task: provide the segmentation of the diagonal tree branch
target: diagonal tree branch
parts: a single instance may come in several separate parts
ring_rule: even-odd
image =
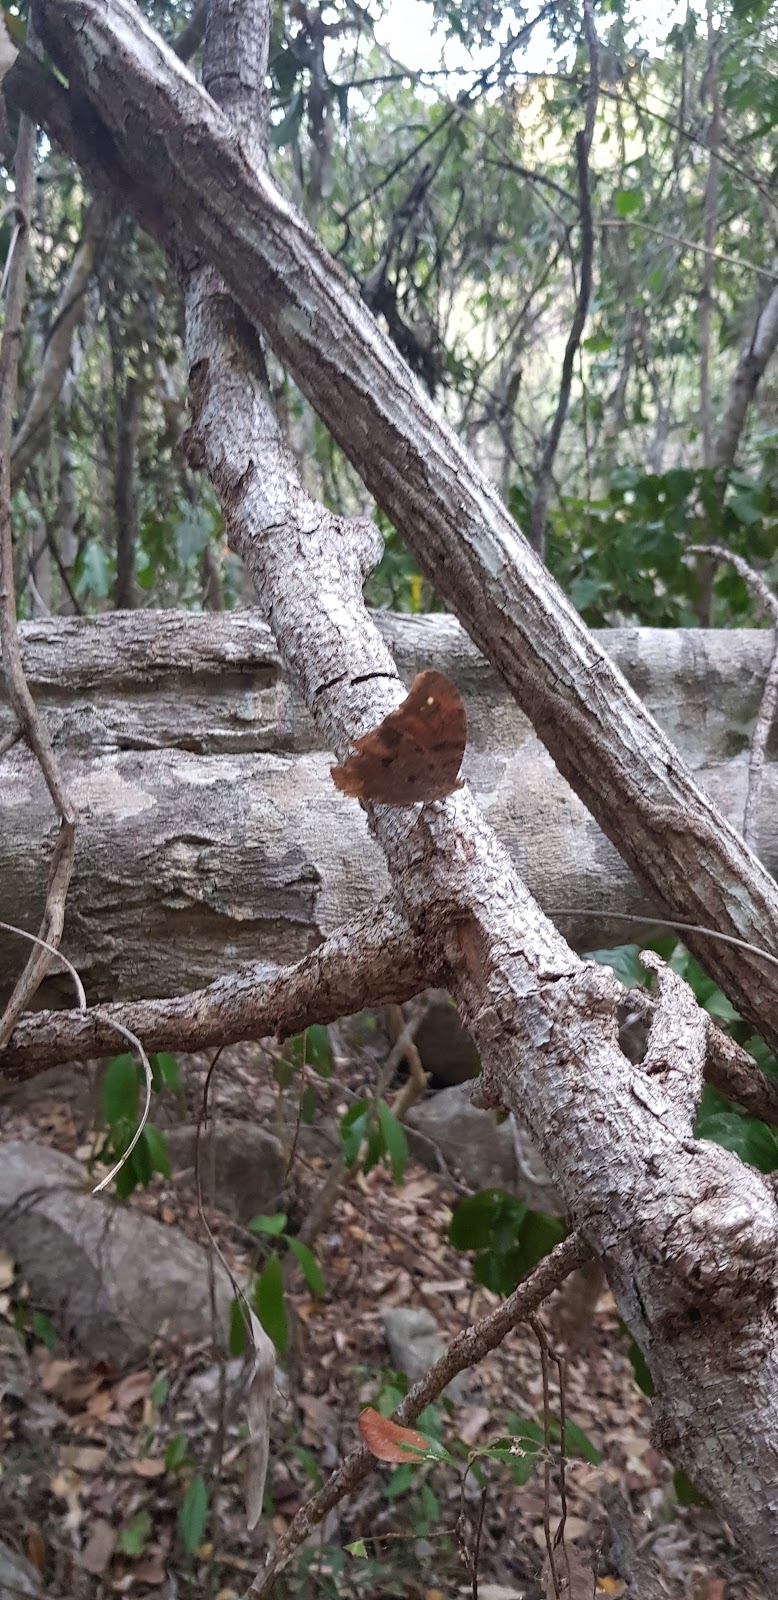
[[[393,1420],[403,1426],[411,1425],[429,1404],[439,1397],[452,1378],[475,1365],[500,1345],[510,1331],[530,1317],[570,1274],[590,1259],[591,1253],[582,1235],[575,1233],[557,1246],[512,1293],[492,1312],[456,1335],[439,1358],[413,1386],[393,1414]],[[272,1559],[245,1592],[241,1600],[256,1600],[269,1594],[278,1573],[331,1508],[356,1489],[375,1468],[375,1459],[363,1444],[350,1453],[328,1480],[300,1509],[279,1541]]]
[[[373,1005],[401,1003],[434,981],[434,975],[425,969],[421,948],[397,908],[388,900],[334,933],[297,964],[276,970],[262,962],[220,979],[201,990],[167,999],[143,1000],[78,1011],[47,1011],[20,1021],[0,1059],[3,1082],[21,1082],[52,1065],[71,1060],[84,1060],[109,1054],[115,1045],[114,1021],[140,1038],[149,1052],[167,1049],[192,1051],[268,1036],[288,1037],[315,1022],[326,1023],[361,1010],[368,997]]]

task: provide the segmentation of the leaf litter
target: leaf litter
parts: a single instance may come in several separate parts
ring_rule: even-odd
[[[327,1292],[315,1297],[298,1269],[289,1273],[288,1297],[297,1329],[280,1386],[265,1343],[253,1339],[252,1380],[224,1379],[212,1344],[157,1344],[139,1370],[120,1375],[57,1344],[53,1351],[15,1328],[20,1289],[9,1257],[0,1251],[0,1426],[0,1539],[31,1561],[50,1600],[100,1600],[119,1593],[142,1598],[166,1593],[237,1600],[300,1506],[359,1439],[360,1412],[383,1410],[403,1383],[390,1368],[381,1314],[391,1306],[430,1310],[445,1341],[494,1306],[497,1298],[471,1280],[468,1258],[447,1244],[449,1213],[461,1194],[445,1179],[410,1162],[401,1187],[381,1165],[343,1191],[314,1247]],[[471,1470],[461,1476],[469,1454],[509,1433],[508,1417],[541,1418],[543,1385],[536,1338],[523,1326],[466,1377],[462,1404],[441,1403],[419,1425],[429,1435],[432,1426],[462,1467],[431,1461],[380,1466],[350,1499],[337,1505],[281,1581],[277,1594],[307,1597],[314,1572],[316,1595],[358,1594],[368,1600],[444,1600],[473,1591],[462,1583],[462,1538],[471,1542],[481,1496]],[[649,1404],[637,1388],[612,1301],[604,1295],[594,1316],[586,1348],[568,1354],[566,1412],[601,1454],[599,1465],[571,1456],[566,1462],[567,1548],[573,1553],[574,1599],[598,1564],[596,1596],[625,1594],[623,1582],[610,1565],[601,1488],[614,1480],[629,1500],[642,1553],[652,1552],[670,1600],[766,1600],[748,1576],[726,1530],[705,1506],[676,1504],[670,1466],[651,1445]],[[490,1485],[477,1549],[480,1600],[542,1600],[549,1588],[542,1469],[517,1486],[505,1466],[489,1462]],[[69,1154],[94,1148],[77,1102],[51,1098],[17,1116],[5,1111],[3,1135],[52,1144]],[[255,1047],[237,1047],[221,1059],[229,1110],[272,1128],[279,1104],[272,1086],[258,1084]],[[155,1180],[126,1203],[203,1242],[192,1186],[181,1178]],[[293,1164],[289,1231],[302,1220],[326,1178],[333,1154],[310,1143]],[[208,1221],[219,1248],[240,1282],[247,1278],[256,1242],[228,1215],[209,1205]],[[182,1509],[202,1482],[208,1509],[201,1528],[193,1523],[191,1549],[182,1544]],[[189,1105],[196,1111],[207,1061],[190,1056],[183,1074]],[[552,1451],[550,1512],[554,1528],[560,1515],[558,1451]],[[315,1089],[342,1109],[343,1081],[326,1087],[317,1079]],[[41,1403],[53,1407],[45,1433],[33,1425]],[[347,1062],[357,1092],[366,1092],[356,1063]],[[554,1343],[554,1304],[542,1318]]]

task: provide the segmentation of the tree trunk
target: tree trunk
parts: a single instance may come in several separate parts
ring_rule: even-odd
[[[247,961],[293,962],[341,922],[373,905],[389,886],[383,859],[357,808],[336,793],[312,722],[281,668],[272,636],[254,611],[207,615],[143,611],[74,620],[55,619],[20,625],[25,670],[83,814],[66,922],[65,951],[83,975],[91,1001],[181,993]],[[608,910],[651,915],[651,901],[558,772],[499,679],[451,617],[394,617],[378,613],[375,617],[406,681],[431,662],[457,682],[466,700],[470,733],[465,771],[497,831],[543,907],[568,907],[579,913],[559,923],[578,950],[631,942],[645,931],[607,917]],[[734,826],[740,825],[745,797],[747,731],[754,721],[771,652],[767,631],[693,632],[632,629],[601,633],[599,637]],[[33,929],[41,911],[41,846],[52,848],[55,822],[32,758],[17,744],[0,759],[0,918]],[[769,753],[761,811],[760,856],[770,870],[778,871],[778,731]],[[19,942],[0,931],[0,991],[7,989],[19,963]],[[41,1004],[72,1004],[70,981],[54,967],[41,991]],[[0,747],[14,723],[0,681]]]

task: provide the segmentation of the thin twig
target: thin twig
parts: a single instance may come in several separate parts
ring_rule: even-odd
[[[554,1542],[551,1537],[550,1514],[551,1480],[550,1417],[550,1396],[548,1362],[548,1346],[544,1331],[536,1316],[532,1315],[527,1319],[536,1337],[540,1348],[543,1399],[544,1469],[543,1526],[548,1563],[553,1584],[556,1600],[560,1600],[561,1590],[561,1581],[558,1577],[554,1555]]]
[[[488,1489],[488,1485],[485,1483],[481,1493],[478,1518],[472,1558],[471,1559],[472,1583],[472,1600],[478,1600],[478,1565],[480,1554],[480,1547],[485,1514]]]
[[[389,898],[345,928],[339,929],[295,966],[274,970],[261,963],[219,979],[205,989],[172,998],[145,1000],[79,1011],[46,1011],[21,1020],[2,1056],[4,1082],[22,1082],[53,1065],[107,1055],[111,1051],[113,1023],[123,1024],[144,1040],[146,1050],[200,1051],[208,1046],[300,1032],[309,1024],[335,1021],[369,1002],[375,1006],[409,999],[433,979],[409,928]],[[756,1118],[778,1126],[778,1085],[709,1017],[706,1080]],[[705,926],[661,917],[574,907],[549,906],[547,915],[620,921],[696,933],[748,950],[778,968],[778,957],[767,950]],[[451,1184],[457,1184],[439,1155],[441,1167]],[[654,1007],[650,994],[645,993],[647,1013]]]
[[[758,845],[758,812],[767,742],[778,708],[778,601],[762,577],[744,559],[723,547],[716,545],[692,545],[691,552],[709,557],[714,561],[725,561],[732,565],[756,596],[773,620],[774,636],[773,650],[753,731],[749,760],[747,795],[744,809],[743,834],[746,843],[756,852]]]
[[[701,242],[662,229],[636,218],[597,217],[597,227],[622,230],[639,229],[667,242],[674,243],[687,250],[710,256],[713,260],[728,264],[753,273],[768,280],[771,284],[775,284],[777,276],[775,270],[764,268],[746,259],[710,248]]]
[[[598,90],[596,71],[596,53],[592,59],[590,46],[590,81],[585,130],[577,134],[575,143],[581,230],[581,256],[579,285],[574,313],[563,360],[557,409],[547,437],[536,479],[535,493],[529,519],[529,537],[534,549],[542,556],[544,551],[547,512],[554,464],[569,406],[575,360],[584,330],[593,280],[594,232],[589,178],[587,133],[590,123],[590,109]]]
[[[142,1044],[135,1034],[122,1025],[114,1022],[112,1026],[138,1051],[145,1076],[145,1099],[144,1108],[132,1139],[120,1159],[103,1179],[95,1187],[92,1192],[97,1194],[104,1190],[123,1168],[140,1140],[150,1113],[151,1097],[153,1081],[150,1063]]]
[[[75,811],[62,779],[49,738],[39,716],[25,678],[17,632],[11,520],[11,443],[26,290],[26,276],[33,202],[36,127],[25,114],[20,119],[15,162],[17,224],[7,275],[7,301],[0,353],[0,642],[10,701],[28,743],[38,761],[61,824],[50,868],[46,902],[38,939],[0,1020],[0,1049],[6,1044],[20,1015],[27,1008],[51,963],[51,948],[57,949],[63,931],[65,905],[75,852]]]
[[[0,929],[22,938],[49,951],[52,956],[56,956],[62,963],[72,976],[76,990],[78,1010],[83,1014],[87,1013],[87,1005],[85,991],[79,975],[75,967],[61,951],[41,938],[13,924],[0,920]]]
[[[393,1414],[393,1420],[406,1426],[416,1420],[425,1407],[437,1398],[456,1374],[474,1366],[499,1345],[511,1330],[530,1316],[569,1275],[591,1257],[591,1251],[582,1234],[576,1231],[551,1252],[500,1306],[476,1323],[457,1334],[442,1355],[412,1388]],[[329,1511],[369,1476],[377,1463],[365,1445],[360,1445],[343,1462],[330,1478],[297,1513],[280,1540],[273,1557],[245,1592],[241,1600],[258,1600],[269,1593],[279,1571]]]

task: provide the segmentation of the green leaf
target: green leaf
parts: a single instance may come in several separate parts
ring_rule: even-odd
[[[496,1231],[500,1229],[504,1236],[505,1249],[511,1246],[515,1239],[517,1229],[527,1214],[527,1207],[500,1189],[487,1189],[469,1197],[455,1207],[449,1228],[449,1241],[455,1249],[470,1250],[494,1248]]]
[[[387,1499],[397,1499],[415,1485],[417,1477],[417,1470],[412,1464],[400,1464],[392,1471],[384,1489],[384,1494]]]
[[[181,1079],[179,1066],[176,1056],[166,1052],[158,1052],[149,1057],[155,1085],[158,1088],[163,1085],[177,1092],[181,1090]]]
[[[342,1143],[344,1166],[351,1166],[358,1158],[368,1122],[368,1101],[363,1099],[353,1103],[340,1119],[340,1135]]]
[[[299,130],[304,111],[305,101],[303,94],[298,90],[293,97],[287,110],[281,122],[271,125],[269,132],[269,142],[274,149],[280,149],[293,140]]]
[[[528,1211],[520,1225],[517,1245],[512,1253],[514,1266],[518,1273],[517,1282],[527,1275],[539,1261],[545,1258],[567,1235],[567,1229],[561,1219],[541,1213]]]
[[[328,1030],[326,1026],[314,1024],[307,1028],[306,1033],[305,1059],[321,1077],[327,1079],[331,1077],[332,1073],[330,1044]]]
[[[22,18],[12,12],[4,5],[3,14],[9,37],[12,43],[18,50],[24,46],[26,39],[26,25]]]
[[[150,1392],[150,1398],[152,1406],[159,1411],[166,1399],[170,1388],[169,1380],[163,1374],[153,1382]]]
[[[600,1464],[602,1456],[583,1429],[569,1419],[566,1419],[565,1430],[566,1449],[568,1454],[577,1456],[594,1465]],[[552,1422],[551,1429],[552,1436],[558,1441],[562,1435],[558,1423]]]
[[[684,1469],[676,1469],[673,1474],[673,1486],[679,1506],[705,1506],[709,1503],[699,1492],[683,1470]]]
[[[102,1088],[102,1111],[104,1120],[110,1127],[124,1121],[133,1124],[137,1122],[139,1082],[138,1069],[134,1059],[130,1054],[122,1054],[109,1061],[104,1074]]]
[[[367,1558],[367,1553],[365,1543],[363,1539],[358,1539],[352,1543],[344,1545],[346,1552],[356,1557]]]
[[[629,944],[609,949],[601,949],[587,952],[587,959],[601,965],[608,965],[619,980],[626,987],[646,986],[649,980],[648,974],[639,959],[641,946],[635,944]]]
[[[287,1235],[287,1242],[292,1253],[295,1257],[311,1290],[318,1295],[323,1295],[325,1291],[323,1276],[315,1257],[309,1248],[299,1240]]]
[[[135,1514],[119,1533],[116,1543],[116,1549],[121,1553],[128,1556],[139,1556],[143,1551],[152,1529],[152,1519],[148,1510],[142,1509]]]
[[[628,1358],[632,1367],[636,1383],[643,1393],[650,1398],[654,1395],[655,1390],[652,1376],[641,1350],[634,1340],[630,1340],[628,1348]]]
[[[283,1356],[287,1347],[288,1331],[281,1265],[277,1255],[273,1254],[269,1259],[255,1285],[254,1294],[255,1309],[262,1326],[273,1341],[279,1356]]]
[[[378,1121],[386,1151],[389,1156],[394,1183],[399,1185],[402,1180],[409,1153],[407,1140],[403,1127],[386,1102],[380,1098],[377,1108]]]
[[[237,1297],[233,1297],[229,1310],[228,1339],[228,1349],[231,1357],[239,1357],[245,1350],[248,1338],[248,1330],[246,1324],[246,1315],[241,1300]]]
[[[152,1168],[166,1177],[170,1177],[171,1173],[165,1136],[157,1126],[151,1123],[147,1123],[144,1129],[142,1138],[145,1142]]]
[[[187,1554],[191,1555],[201,1541],[206,1523],[208,1507],[208,1497],[206,1487],[202,1477],[198,1474],[191,1481],[184,1497],[178,1516],[179,1529],[183,1546]]]
[[[296,1068],[291,1062],[283,1060],[277,1060],[273,1063],[272,1072],[273,1078],[277,1085],[283,1089],[288,1088],[292,1082],[294,1077]]]
[[[259,1215],[255,1216],[248,1224],[249,1230],[257,1233],[276,1236],[281,1234],[286,1227],[287,1217],[285,1213],[275,1213],[277,1214]]]
[[[638,211],[643,203],[642,193],[637,191],[620,189],[615,192],[613,202],[614,212],[617,217],[626,218]]]
[[[98,540],[90,539],[86,545],[78,562],[75,589],[78,597],[91,595],[98,599],[107,598],[111,586],[110,567],[107,556]]]
[[[304,1088],[300,1103],[300,1113],[302,1122],[309,1127],[314,1122],[317,1104],[314,1086],[309,1082]]]
[[[170,1439],[165,1450],[164,1463],[166,1471],[173,1471],[187,1459],[188,1447],[185,1435],[177,1434]]]
[[[695,1133],[698,1138],[714,1142],[738,1155],[742,1160],[765,1174],[773,1172],[778,1166],[778,1141],[772,1129],[763,1122],[740,1115],[737,1111],[720,1111],[711,1115],[698,1117]]]
[[[738,492],[731,495],[727,502],[727,506],[734,514],[740,523],[746,526],[751,526],[760,521],[762,514],[761,509],[754,499],[754,490],[750,493]]]
[[[517,1459],[514,1452],[514,1463],[511,1473],[513,1482],[518,1486],[522,1486],[528,1482],[533,1473],[544,1444],[544,1434],[542,1426],[532,1419],[524,1419],[509,1413],[508,1422],[513,1438],[513,1443],[518,1446],[522,1453]]]
[[[295,52],[291,48],[285,47],[272,56],[270,63],[271,72],[278,87],[280,99],[287,99],[292,92],[297,77],[301,69],[301,63]]]
[[[31,1325],[33,1336],[46,1347],[49,1352],[53,1352],[57,1344],[57,1332],[49,1318],[45,1314],[34,1310],[32,1314]]]

